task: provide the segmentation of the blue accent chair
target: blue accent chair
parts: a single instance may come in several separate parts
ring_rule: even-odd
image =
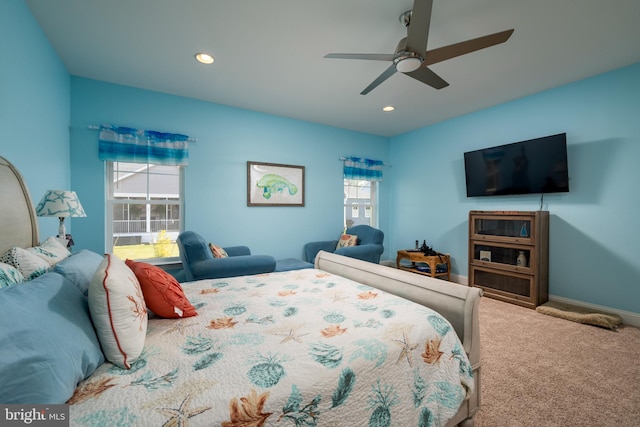
[[[185,231],[178,236],[177,241],[186,281],[240,276],[273,272],[276,266],[276,261],[272,256],[264,255],[251,255],[250,249],[245,246],[236,246],[224,248],[229,256],[228,258],[214,258],[207,241],[200,235],[192,231]]]
[[[346,234],[359,236],[357,246],[345,247],[335,250],[339,240],[312,242],[305,244],[303,250],[306,261],[313,263],[318,252],[322,250],[374,263],[379,263],[381,255],[384,251],[383,243],[384,239],[384,234],[382,231],[367,225],[356,225],[346,230]]]

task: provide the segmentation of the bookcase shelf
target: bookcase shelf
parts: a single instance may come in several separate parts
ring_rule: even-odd
[[[534,308],[548,300],[548,251],[549,217],[548,211],[469,211],[469,285],[481,288],[486,296],[527,307]]]

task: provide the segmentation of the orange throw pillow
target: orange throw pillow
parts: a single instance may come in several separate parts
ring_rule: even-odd
[[[126,264],[134,273],[141,286],[143,295],[147,306],[151,311],[160,317],[167,318],[184,318],[198,315],[196,310],[186,297],[180,285],[176,279],[167,272],[156,266],[147,263],[134,261],[127,258]]]

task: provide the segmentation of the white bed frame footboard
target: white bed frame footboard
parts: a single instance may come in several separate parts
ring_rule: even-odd
[[[480,407],[480,364],[479,305],[480,298],[482,294],[480,289],[457,284],[381,265],[371,263],[327,252],[321,250],[315,258],[315,268],[359,282],[396,295],[433,309],[445,317],[452,325],[462,342],[473,368],[475,384],[474,393],[465,401],[456,415],[447,425],[452,426],[460,424],[467,426],[473,425],[473,416]]]

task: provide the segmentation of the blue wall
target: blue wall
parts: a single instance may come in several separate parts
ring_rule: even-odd
[[[199,232],[208,240],[223,246],[245,244],[256,254],[270,254],[277,258],[302,257],[302,245],[308,241],[337,239],[343,225],[343,185],[341,157],[353,155],[388,161],[388,138],[334,128],[216,104],[80,78],[72,77],[71,90],[72,117],[71,126],[71,179],[89,218],[74,221],[78,248],[85,247],[99,252],[104,250],[104,165],[98,158],[98,132],[87,127],[105,123],[186,134],[199,140],[190,146],[190,163],[186,169],[185,228]],[[247,160],[305,166],[305,207],[246,207],[246,164]],[[380,226],[384,231],[389,227],[386,197],[388,184],[385,180],[381,185],[381,201]]]
[[[70,166],[68,125],[70,120],[70,76],[29,10],[22,1],[0,0],[0,90],[0,127],[2,134],[0,141],[0,154],[14,164],[20,171],[29,188],[34,205],[38,202],[47,189],[68,189],[70,184],[69,170]],[[58,233],[58,220],[54,218],[39,218],[40,235],[44,238]]]
[[[570,181],[570,193],[545,195],[543,209],[550,211],[550,266],[549,291],[552,295],[640,313],[640,230],[637,219],[640,212],[640,117],[640,63],[614,71],[421,129],[391,139],[391,163],[403,167],[390,169],[391,189],[390,245],[396,248],[411,246],[416,239],[426,239],[439,251],[452,253],[454,273],[467,276],[468,210],[536,210],[540,208],[540,196],[510,196],[479,198],[466,198],[463,152],[559,133],[567,132]]]

